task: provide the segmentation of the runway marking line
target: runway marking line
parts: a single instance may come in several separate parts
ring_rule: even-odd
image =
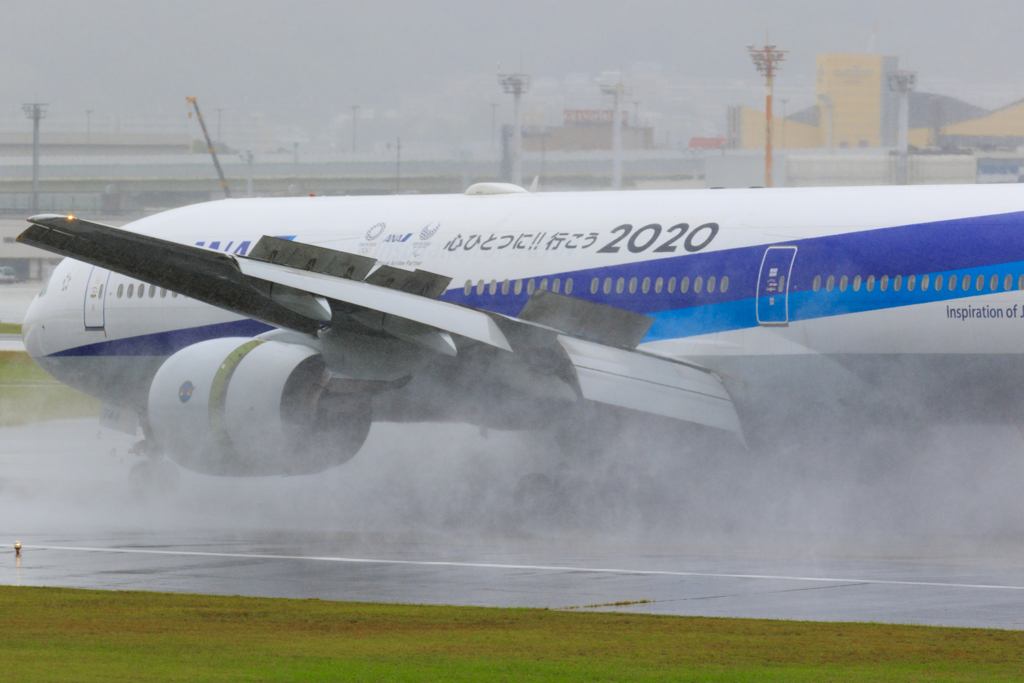
[[[1024,591],[1024,586],[985,584],[829,577],[815,577],[759,574],[719,573],[661,570],[579,567],[552,565],[534,565],[445,561],[414,560],[261,554],[128,548],[110,548],[67,546],[23,545],[23,550],[42,550],[197,557],[330,562],[352,564],[442,567],[584,573],[654,576],[775,580],[833,583],[974,589],[988,589]]]

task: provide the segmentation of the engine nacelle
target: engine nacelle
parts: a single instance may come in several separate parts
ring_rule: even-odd
[[[358,394],[333,395],[326,389],[329,376],[319,352],[304,345],[242,338],[221,338],[191,345],[170,356],[158,370],[150,388],[147,417],[157,443],[168,456],[187,469],[210,474],[236,476],[315,473],[343,463],[355,455],[364,442],[372,420],[371,397]]]

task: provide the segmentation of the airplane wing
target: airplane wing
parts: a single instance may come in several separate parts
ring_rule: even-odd
[[[697,365],[634,351],[652,322],[647,316],[541,290],[536,291],[517,319],[439,300],[451,278],[423,271],[405,271],[381,265],[374,271],[375,259],[264,236],[246,258],[184,245],[68,216],[42,215],[28,219],[32,225],[18,237],[18,241],[178,292],[193,299],[279,327],[312,335],[338,313],[376,313],[384,318],[382,329],[397,337],[425,345],[452,356],[457,352],[450,333],[529,359],[533,355],[555,360],[552,371],[567,381],[582,398],[734,432],[742,437],[739,419],[730,396],[717,375]]]

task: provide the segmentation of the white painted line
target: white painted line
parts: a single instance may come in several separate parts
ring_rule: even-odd
[[[881,585],[977,589],[990,589],[1024,591],[1024,586],[1009,585],[893,580],[839,577],[819,577],[755,574],[721,573],[562,566],[558,565],[532,565],[466,562],[334,557],[192,551],[159,550],[132,548],[113,548],[23,545],[23,550],[45,550],[196,557],[333,562],[337,563],[393,565],[539,571],[613,574],[630,575],[774,580],[828,583],[836,582]]]

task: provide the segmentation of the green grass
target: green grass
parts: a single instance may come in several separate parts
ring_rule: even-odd
[[[14,323],[0,323],[0,334],[21,334],[21,325]]]
[[[0,351],[0,426],[7,426],[43,420],[99,416],[100,402],[58,382],[45,373],[25,352]]]
[[[406,605],[18,587],[0,587],[0,675],[11,681],[338,681],[516,681],[525,680],[586,681],[875,681],[1020,680],[1024,675],[1024,632],[897,625],[650,616],[617,613]]]

